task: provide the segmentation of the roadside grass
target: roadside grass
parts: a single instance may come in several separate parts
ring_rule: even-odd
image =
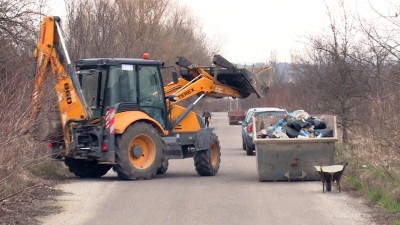
[[[15,139],[9,139],[9,142],[14,143],[7,146],[2,146],[8,148],[1,149],[0,152],[5,153],[0,155],[0,200],[8,198],[22,192],[27,189],[41,184],[45,180],[58,180],[67,178],[72,176],[62,162],[56,161],[51,161],[49,152],[47,154],[47,146],[41,142],[36,142],[27,137],[23,136]]]
[[[358,178],[354,176],[348,175],[350,176],[344,176],[347,180],[352,186],[356,191],[357,189],[357,191],[362,189],[363,186],[361,180]]]
[[[340,162],[348,162],[348,164],[343,175],[344,178],[349,187],[358,193],[362,194],[370,202],[378,206],[386,216],[379,217],[380,223],[384,217],[388,220],[384,224],[391,224],[400,225],[400,172],[399,163],[392,164],[390,169],[386,166],[384,162],[379,162],[377,158],[369,158],[374,157],[365,153],[365,148],[358,151],[359,149],[357,145],[347,144],[343,144],[343,142],[339,142],[336,147],[336,159]]]
[[[62,161],[53,161],[49,159],[43,163],[31,169],[32,174],[36,176],[40,177],[44,179],[48,179],[53,180],[69,178],[69,177],[73,176],[64,165]]]
[[[344,177],[353,190],[357,191],[361,193],[372,203],[380,206],[386,213],[391,214],[400,215],[400,186],[398,178],[394,178],[382,171],[378,170],[369,167],[355,168],[353,165],[352,168],[346,173],[350,173],[350,175],[345,175]],[[393,222],[394,225],[400,225],[400,218],[396,218]]]
[[[400,212],[400,201],[399,196],[395,196],[397,192],[394,190],[399,190],[400,186],[397,181],[393,180],[388,177],[383,177],[381,172],[379,176],[374,176],[377,180],[374,182],[368,182],[371,180],[362,179],[353,175],[344,176],[345,178],[354,190],[360,191],[365,194],[369,201],[375,203],[379,205],[389,212]],[[378,173],[368,170],[363,170],[367,173],[377,174]],[[360,177],[365,177],[364,175]]]
[[[387,194],[384,193],[384,191],[376,189],[377,188],[368,188],[365,192],[367,196],[370,201],[375,203],[381,206],[385,209],[390,212],[400,212],[400,201],[393,198]]]

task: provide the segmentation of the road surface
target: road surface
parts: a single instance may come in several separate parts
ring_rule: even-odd
[[[131,181],[118,180],[117,175],[111,171],[105,177],[98,179],[74,179],[70,182],[59,187],[68,194],[59,197],[59,205],[64,208],[62,213],[39,219],[45,224],[115,224],[184,225],[193,224],[218,225],[247,224],[251,225],[262,224],[300,224],[314,225],[328,224],[337,225],[348,224],[359,225],[372,224],[368,208],[364,206],[360,199],[355,199],[349,196],[345,192],[337,193],[335,187],[332,192],[322,193],[322,182],[259,182],[257,177],[255,156],[247,156],[241,148],[241,127],[237,125],[233,126],[228,125],[228,118],[226,113],[213,113],[211,125],[219,137],[222,150],[221,166],[218,175],[211,177],[204,177],[198,176],[194,168],[193,159],[175,160],[170,160],[169,169],[165,175],[158,175],[153,180]]]

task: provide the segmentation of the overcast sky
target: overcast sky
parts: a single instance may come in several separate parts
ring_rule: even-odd
[[[325,2],[331,3],[336,1],[328,0],[225,0],[177,0],[179,4],[189,7],[210,40],[221,46],[221,55],[233,62],[238,63],[243,63],[266,62],[270,57],[272,51],[276,52],[278,61],[290,61],[290,56],[293,51],[301,51],[306,35],[320,34],[329,24]],[[356,11],[363,15],[371,15],[371,8],[369,2],[376,7],[388,1],[386,0],[348,0],[344,2],[348,5],[350,11]],[[52,0],[53,13],[61,13],[63,0]]]
[[[200,1],[194,0],[180,0],[180,4],[185,4],[189,7],[199,20],[210,39],[214,41],[219,41],[222,45],[222,54],[231,61],[239,62],[265,62],[270,55],[271,51],[276,51],[278,59],[283,60],[289,60],[290,52],[293,47],[299,46],[300,38],[308,32],[317,32],[326,21],[326,16],[324,2],[320,0],[308,0],[304,1],[292,0],[234,0],[228,1],[204,0]]]

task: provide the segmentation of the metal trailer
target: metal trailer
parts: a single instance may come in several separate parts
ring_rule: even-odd
[[[253,128],[254,141],[256,149],[257,167],[259,181],[284,181],[301,180],[305,181],[312,180],[321,180],[320,176],[314,166],[323,166],[332,165],[334,161],[335,144],[338,140],[337,135],[337,130],[336,117],[329,115],[316,116],[324,120],[328,128],[333,129],[333,137],[325,138],[262,138],[258,135],[260,130],[272,125],[276,124],[280,117],[269,118],[253,117]]]
[[[228,114],[229,121],[229,125],[240,125],[240,121],[244,121],[245,117],[246,111],[242,110],[235,110],[233,111],[229,111]]]

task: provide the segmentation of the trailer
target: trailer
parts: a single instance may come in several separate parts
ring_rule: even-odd
[[[245,117],[246,111],[242,110],[232,110],[234,111],[229,111],[228,114],[229,121],[229,125],[238,125],[242,124],[239,122],[244,121]]]
[[[327,128],[332,129],[333,133],[333,137],[314,138],[264,138],[260,136],[261,130],[273,125],[283,117],[268,117],[270,118],[253,117],[253,131],[256,154],[257,168],[259,181],[284,181],[301,180],[305,181],[312,180],[321,180],[320,176],[314,166],[326,166],[334,164],[335,143],[338,141],[337,134],[336,116],[323,115],[317,117],[325,121]]]

